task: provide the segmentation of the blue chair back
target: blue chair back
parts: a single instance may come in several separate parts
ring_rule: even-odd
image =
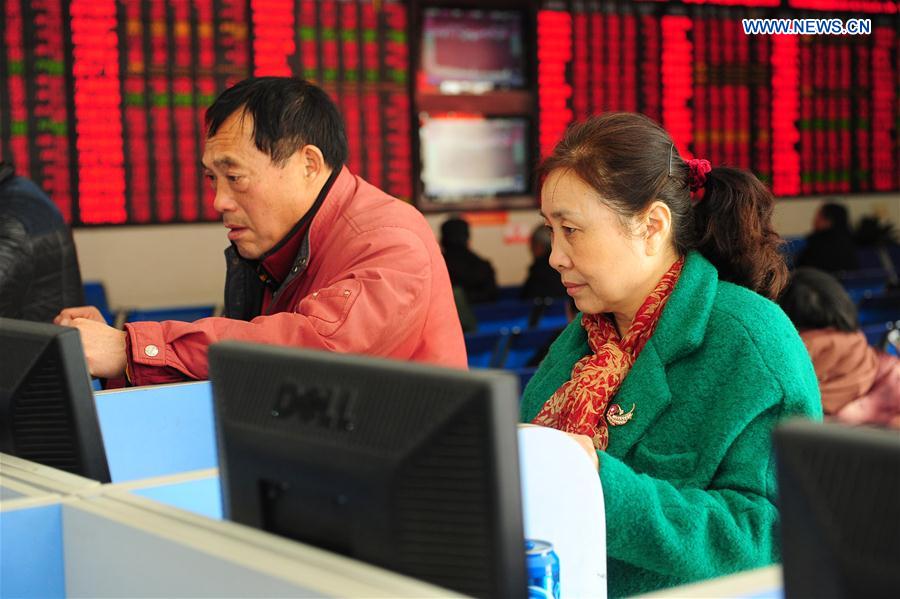
[[[889,331],[885,337],[883,347],[884,351],[890,355],[897,357],[900,357],[900,321],[898,321],[895,328]]]
[[[176,321],[192,322],[204,318],[213,316],[215,311],[215,306],[206,305],[175,307],[153,309],[137,309],[129,311],[125,322],[153,321],[178,320]]]
[[[858,304],[859,321],[861,326],[882,322],[900,320],[900,290],[891,290],[875,295],[863,298]]]
[[[522,331],[516,331],[510,337],[506,357],[501,366],[508,369],[517,369],[526,367],[536,355],[540,351],[546,348],[560,333],[561,329],[538,328]]]
[[[888,279],[888,275],[887,271],[881,268],[842,272],[838,277],[841,283],[854,302],[858,302],[867,297],[877,296],[885,291]]]
[[[470,333],[464,336],[468,360],[468,367],[473,368],[496,368],[501,357],[505,352],[505,346],[509,335],[505,332],[495,331]]]
[[[877,347],[880,347],[887,334],[893,327],[893,322],[879,322],[863,326],[862,325],[861,329],[866,338],[869,345]]]
[[[108,325],[115,325],[115,315],[109,306],[108,299],[104,284],[99,281],[87,281],[83,283],[83,288],[86,305],[95,306],[99,310],[106,320]]]
[[[561,297],[553,298],[543,298],[543,305],[536,323],[532,324],[543,329],[561,329],[568,325],[569,321],[566,309],[569,300]]]
[[[520,299],[522,290],[522,285],[517,285],[515,286],[503,286],[498,289],[497,301],[501,302],[512,301],[516,301]]]
[[[507,301],[488,304],[476,304],[471,307],[478,323],[478,332],[496,332],[505,330],[510,331],[515,328],[524,329],[529,327],[532,314],[535,309],[535,305],[531,300],[517,301]]]
[[[797,257],[801,251],[805,248],[806,240],[804,237],[790,237],[784,239],[784,243],[781,248],[781,251],[789,267],[793,267]]]

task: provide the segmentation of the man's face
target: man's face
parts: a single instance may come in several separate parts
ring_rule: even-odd
[[[813,222],[813,231],[824,231],[831,228],[832,224],[829,220],[823,213],[821,207],[816,213]]]
[[[302,152],[298,151],[281,167],[273,164],[269,156],[257,148],[252,140],[253,118],[239,109],[226,119],[215,135],[206,140],[202,161],[206,175],[215,193],[214,208],[222,214],[224,225],[229,229],[228,237],[236,246],[241,256],[256,260],[281,240],[310,208],[315,199],[303,166]]]

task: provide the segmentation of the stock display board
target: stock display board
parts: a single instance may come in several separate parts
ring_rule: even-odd
[[[544,2],[538,14],[538,55],[541,153],[547,155],[570,121],[609,110],[640,111],[661,123],[671,133],[682,156],[706,157],[714,164],[725,164],[750,169],[771,185],[776,195],[787,196],[855,192],[892,191],[900,189],[898,34],[898,3],[890,1],[782,0],[722,0],[715,2],[693,0],[672,4],[574,0],[570,2]],[[750,17],[871,19],[872,32],[865,35],[746,35],[741,20]],[[797,9],[850,10],[841,13],[771,10],[786,5]]]
[[[16,163],[17,171],[37,181],[57,203],[67,221],[75,225],[189,222],[217,220],[200,164],[204,134],[203,112],[221,90],[250,75],[299,75],[315,81],[330,93],[345,115],[350,148],[349,167],[372,183],[403,199],[411,196],[411,140],[408,85],[407,6],[397,0],[0,0],[0,156]]]
[[[0,0],[0,155],[43,186],[73,225],[193,222],[217,219],[199,164],[203,141],[202,112],[226,85],[250,75],[300,75],[319,84],[334,97],[346,119],[350,150],[349,168],[396,196],[411,200],[414,182],[411,127],[409,2],[391,0]],[[898,1],[890,0],[687,0],[672,3],[601,0],[541,1],[537,13],[537,39],[522,41],[536,55],[537,77],[534,87],[541,154],[547,154],[573,119],[608,110],[638,110],[661,122],[672,133],[682,154],[752,169],[781,196],[900,190]],[[747,17],[871,19],[872,31],[865,35],[745,35],[740,20]]]

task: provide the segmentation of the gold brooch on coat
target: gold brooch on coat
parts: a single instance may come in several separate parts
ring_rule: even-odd
[[[606,418],[609,425],[620,426],[629,422],[633,418],[635,407],[634,403],[631,408],[628,412],[624,412],[618,404],[611,404],[607,412]]]

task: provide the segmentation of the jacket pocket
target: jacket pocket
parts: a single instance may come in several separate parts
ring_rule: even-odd
[[[325,336],[333,335],[344,322],[359,292],[360,284],[356,281],[346,281],[340,285],[315,292],[307,296],[300,302],[299,311],[307,315],[319,334]]]

